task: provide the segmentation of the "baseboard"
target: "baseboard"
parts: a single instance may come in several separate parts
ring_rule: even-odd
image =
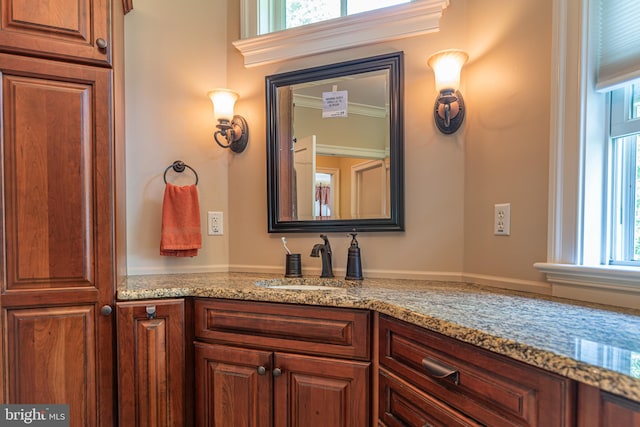
[[[208,273],[219,272],[228,272],[229,268],[228,265],[206,265],[204,266],[170,266],[148,267],[129,267],[127,271],[127,276],[147,275],[170,274]]]
[[[526,280],[497,276],[476,274],[462,274],[462,281],[493,287],[518,291],[528,292],[545,295],[552,295],[552,288],[551,284],[547,282]]]

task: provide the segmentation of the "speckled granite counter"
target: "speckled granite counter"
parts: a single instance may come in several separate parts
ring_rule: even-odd
[[[155,275],[130,277],[118,288],[117,299],[128,300],[179,297],[189,296],[361,308],[374,310],[544,369],[640,402],[640,311],[626,310],[537,296],[530,294],[460,283],[409,280],[365,279],[360,286],[341,289],[313,290],[288,290],[268,288],[256,285],[257,281],[281,277],[265,274],[225,273]]]

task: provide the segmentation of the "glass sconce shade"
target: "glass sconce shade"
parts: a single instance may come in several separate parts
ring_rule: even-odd
[[[461,69],[468,59],[468,54],[460,50],[447,50],[434,53],[428,60],[428,65],[434,70],[436,90],[439,92],[445,89],[452,89],[454,92],[458,90],[460,85],[460,75]]]
[[[226,89],[217,89],[207,93],[213,104],[214,112],[214,118],[217,122],[221,120],[232,121],[234,114],[234,106],[239,96],[236,92]]]

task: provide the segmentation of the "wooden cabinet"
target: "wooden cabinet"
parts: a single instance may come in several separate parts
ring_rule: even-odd
[[[209,300],[197,300],[195,304],[196,340],[196,416],[198,426],[293,426],[318,427],[333,426],[356,427],[369,425],[370,343],[370,315],[368,311],[279,304]]]
[[[185,325],[185,305],[183,300],[156,300],[152,301],[118,302],[117,307],[118,365],[119,391],[118,402],[119,426],[190,426],[192,417],[191,411],[187,412],[187,356],[185,338],[188,334]]]
[[[57,0],[36,2],[1,0],[0,57],[2,116],[0,211],[0,259],[2,331],[0,346],[2,357],[0,401],[4,403],[70,404],[70,426],[110,426],[114,424],[116,388],[114,342],[115,331],[112,311],[118,267],[114,256],[117,245],[114,223],[123,231],[115,199],[115,183],[124,166],[114,161],[114,152],[122,153],[113,136],[122,135],[121,124],[114,121],[121,82],[110,65],[111,45],[121,33],[122,6],[113,10],[108,0]],[[97,49],[93,39],[104,32],[109,44],[104,53]]]
[[[112,29],[109,24],[111,19],[110,8],[111,0],[52,0],[46,1],[0,0],[0,51],[26,55],[99,64],[111,64]]]
[[[196,342],[195,349],[196,421],[198,426],[245,426],[264,427],[273,425],[272,385],[273,377],[267,370],[273,365],[271,352],[247,348]]]
[[[2,287],[3,333],[7,358],[3,379],[5,394],[2,400],[8,403],[69,403],[72,425],[108,425],[112,423],[114,407],[113,348],[113,316],[109,315],[114,298],[112,177],[110,167],[110,70],[4,54],[0,54],[0,69],[2,73],[3,137],[3,201],[5,280]]]
[[[482,425],[501,426],[505,425],[532,426],[569,426],[574,424],[574,383],[570,380],[424,329],[381,315],[379,321],[379,417],[381,422],[389,426],[404,425],[411,426],[434,425]]]
[[[623,426],[640,426],[640,402],[635,402],[603,391],[595,387],[583,384],[579,384],[578,389],[578,427],[600,427]]]

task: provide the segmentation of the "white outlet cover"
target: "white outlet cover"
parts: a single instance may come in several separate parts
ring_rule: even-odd
[[[510,236],[510,203],[504,203],[502,204],[496,204],[494,207],[494,235],[501,236]]]
[[[208,235],[212,236],[217,235],[223,235],[223,213],[219,212],[209,211],[207,215],[207,231]]]

